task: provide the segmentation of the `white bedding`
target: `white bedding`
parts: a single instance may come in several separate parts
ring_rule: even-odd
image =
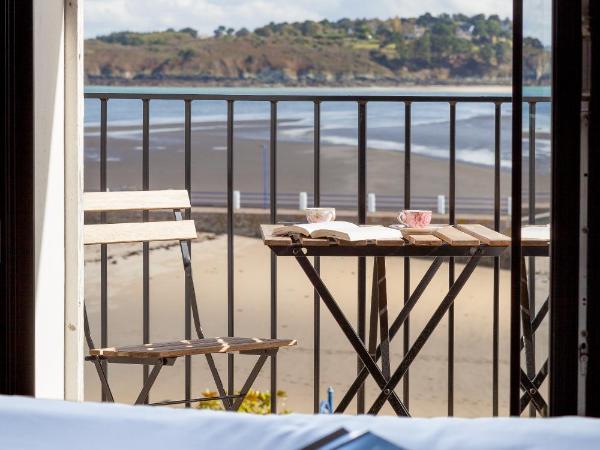
[[[256,416],[243,414],[151,407],[67,402],[0,396],[0,449],[91,450],[142,449],[180,450],[195,449],[211,450],[232,449],[297,449],[340,427],[358,431],[369,430],[408,450],[487,449],[570,449],[575,450],[600,449],[600,420],[572,417],[552,419],[511,419],[507,418],[461,419],[436,418],[430,419],[360,416],[324,415],[310,415]]]

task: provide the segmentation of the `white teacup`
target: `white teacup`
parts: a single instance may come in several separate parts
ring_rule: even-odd
[[[335,208],[321,207],[314,207],[310,208],[305,208],[307,222],[310,223],[329,222],[335,220],[336,216]]]

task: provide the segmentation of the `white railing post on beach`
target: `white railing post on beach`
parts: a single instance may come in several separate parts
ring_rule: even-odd
[[[512,198],[513,197],[509,196],[507,198],[507,215],[510,217],[512,214]]]
[[[234,190],[233,193],[233,206],[234,210],[239,210],[241,207],[241,198],[240,191],[236,190]]]
[[[299,210],[301,211],[305,211],[307,207],[308,201],[308,197],[306,192],[300,192],[299,195]]]
[[[443,195],[438,195],[437,198],[437,213],[442,215],[446,213],[445,200],[445,196]]]
[[[367,203],[368,211],[369,213],[373,213],[376,212],[376,197],[375,193],[369,193],[368,195],[368,199]]]

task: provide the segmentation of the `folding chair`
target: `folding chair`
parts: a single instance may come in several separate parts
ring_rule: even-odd
[[[112,224],[89,224],[84,226],[84,245],[179,240],[186,280],[190,287],[190,305],[197,338],[177,341],[99,348],[95,346],[91,336],[87,312],[84,304],[84,331],[90,354],[85,359],[94,364],[104,390],[107,402],[115,402],[109,385],[104,367],[106,363],[136,364],[153,367],[134,404],[141,404],[147,401],[149,392],[162,368],[173,365],[177,358],[195,355],[204,355],[215,382],[221,400],[225,409],[237,411],[268,357],[276,353],[280,348],[296,345],[296,340],[229,337],[206,338],[201,327],[192,274],[189,241],[197,237],[194,220],[183,220],[182,210],[191,208],[188,192],[184,190],[169,190],[165,191],[119,192],[84,193],[84,211],[89,212],[172,210],[176,221],[120,223]],[[258,360],[251,371],[239,394],[226,394],[212,354],[234,352],[258,356]],[[182,404],[215,399],[213,397],[160,402],[155,404]]]

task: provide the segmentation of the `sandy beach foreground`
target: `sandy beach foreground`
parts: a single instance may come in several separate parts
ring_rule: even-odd
[[[492,268],[479,267],[456,301],[455,368],[455,415],[468,417],[492,415]],[[279,407],[295,412],[313,412],[313,294],[308,282],[293,259],[278,258],[278,332],[280,336],[299,339],[297,348],[282,350],[278,359],[278,388],[287,392],[288,400]],[[269,251],[258,239],[236,236],[234,265],[235,283],[235,335],[267,337],[269,333]],[[109,247],[109,289],[108,332],[110,345],[139,343],[142,335],[142,268],[141,245],[122,244]],[[151,249],[151,293],[150,334],[153,341],[179,339],[183,337],[183,274],[178,247],[156,244]],[[227,329],[226,236],[202,234],[193,245],[194,278],[205,333],[210,336],[224,335]],[[410,411],[415,416],[447,415],[447,357],[448,333],[447,320],[443,320],[412,366],[410,373]],[[320,390],[324,399],[327,386],[334,387],[337,401],[353,380],[356,369],[355,354],[328,312],[321,307],[321,377]],[[356,324],[356,262],[354,258],[323,258],[322,264],[323,277],[349,319]],[[509,272],[501,271],[500,337],[500,414],[507,414]],[[86,248],[85,294],[94,337],[99,341],[99,248]],[[446,267],[442,267],[411,315],[411,338],[415,338],[446,291],[448,282]],[[142,376],[140,368],[112,365],[110,369],[113,391],[118,401],[132,403],[140,387]],[[178,361],[175,366],[163,370],[152,393],[152,400],[183,398],[183,361]],[[403,299],[403,260],[390,258],[387,265],[390,313],[393,317],[399,312]],[[214,387],[204,359],[196,356],[193,360],[193,396]],[[86,400],[99,400],[99,384],[91,364],[86,364]],[[237,387],[249,372],[254,357],[237,355],[235,366]],[[414,287],[431,262],[424,259],[412,259],[410,284]],[[398,364],[402,356],[402,339],[399,335],[392,343],[392,364]],[[546,355],[546,334],[543,326],[537,338],[539,355]],[[267,366],[255,386],[260,389],[269,389],[269,371]],[[226,357],[216,356],[221,375],[226,379]],[[546,295],[545,276],[539,276],[538,299]],[[367,403],[373,400],[377,391],[370,381],[367,385]],[[537,270],[544,274],[546,270],[544,261],[539,261]],[[392,413],[388,407],[383,413]]]

